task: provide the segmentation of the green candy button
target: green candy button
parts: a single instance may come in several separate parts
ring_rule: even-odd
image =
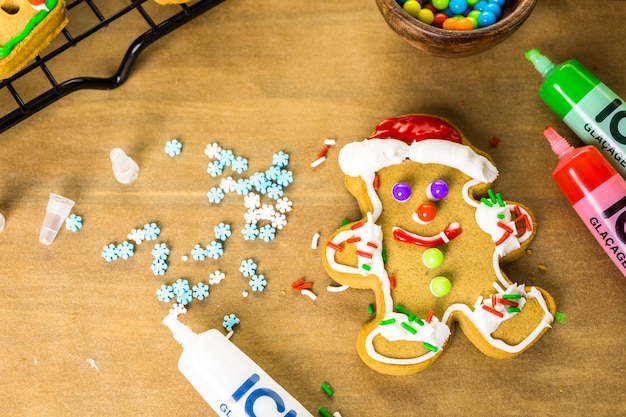
[[[431,280],[430,285],[430,289],[432,294],[437,297],[442,297],[446,295],[450,292],[451,288],[451,283],[449,279],[443,276],[437,276]]]

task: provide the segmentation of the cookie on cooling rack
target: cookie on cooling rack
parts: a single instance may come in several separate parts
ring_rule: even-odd
[[[25,66],[41,52],[60,32],[64,28],[68,21],[67,17],[65,0],[7,0],[0,3],[0,79],[5,79],[16,73]]]

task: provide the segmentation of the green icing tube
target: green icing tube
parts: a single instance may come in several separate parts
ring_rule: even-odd
[[[20,42],[24,40],[40,22],[42,22],[49,13],[57,4],[59,0],[46,0],[46,8],[49,10],[40,10],[36,15],[31,18],[24,29],[16,36],[10,39],[0,48],[0,58],[4,58],[8,56],[16,45]]]
[[[626,106],[621,98],[617,95],[576,60],[569,60],[560,64],[554,64],[536,49],[532,49],[526,52],[526,58],[534,64],[536,70],[543,76],[544,80],[539,90],[539,96],[575,133],[583,142],[596,146],[622,176],[626,178],[626,120],[621,123],[626,117]]]

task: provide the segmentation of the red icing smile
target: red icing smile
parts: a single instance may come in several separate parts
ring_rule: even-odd
[[[445,228],[443,231],[436,235],[430,236],[423,236],[411,233],[400,227],[393,227],[393,233],[394,239],[398,241],[413,244],[422,247],[430,248],[439,246],[447,243],[461,234],[462,230],[457,222],[453,222]]]

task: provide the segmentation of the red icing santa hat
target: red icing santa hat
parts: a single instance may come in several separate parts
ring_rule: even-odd
[[[494,181],[498,174],[497,169],[488,159],[477,153],[469,146],[463,145],[460,132],[450,124],[444,120],[435,116],[423,115],[408,115],[395,118],[387,119],[377,125],[375,133],[363,141],[349,143],[342,148],[339,155],[339,165],[346,174],[352,176],[360,176],[365,179],[373,176],[375,172],[385,167],[401,163],[405,158],[423,164],[434,163],[446,165],[459,170],[477,180],[488,183]]]

